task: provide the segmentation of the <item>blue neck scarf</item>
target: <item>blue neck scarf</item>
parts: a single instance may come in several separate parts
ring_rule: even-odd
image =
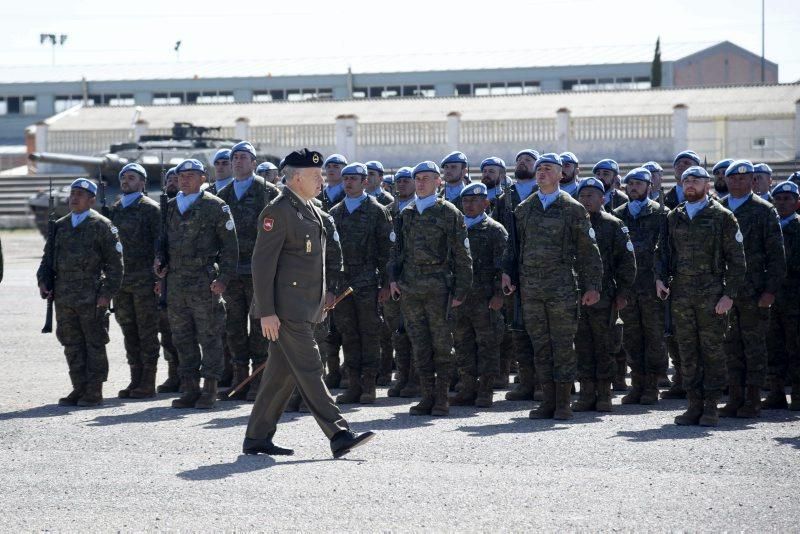
[[[252,175],[244,180],[235,180],[233,183],[234,190],[237,200],[241,199],[241,198],[247,191],[254,181],[254,176]]]
[[[325,190],[327,195],[331,202],[337,202],[344,193],[344,187],[343,182],[339,184],[334,186],[328,185]]]
[[[535,180],[518,180],[515,185],[521,200],[524,200],[529,197],[532,192],[535,185],[536,185]]]
[[[497,191],[499,187],[500,186],[495,186],[494,188],[488,189],[488,193],[487,197],[490,201],[495,199],[497,196]]]
[[[362,192],[361,196],[354,198],[348,197],[350,196],[345,196],[344,201],[346,207],[349,213],[351,214],[361,205],[363,201],[367,199],[368,194]]]
[[[557,190],[552,193],[548,194],[544,194],[538,189],[537,194],[542,204],[544,209],[546,210],[558,196],[561,190]]]
[[[197,199],[200,196],[201,192],[186,195],[181,191],[175,196],[178,208],[181,214],[185,213]]]
[[[233,176],[222,179],[219,179],[214,182],[215,188],[218,193],[220,191],[234,180]]]
[[[768,193],[762,193],[758,195],[764,200],[770,201],[770,194]]]
[[[685,205],[686,212],[690,219],[692,219],[704,208],[708,205],[708,198],[704,196],[702,199],[696,202],[686,202]]]
[[[569,184],[559,184],[560,189],[570,195],[573,196],[577,190],[578,184],[577,180]]]
[[[417,199],[416,195],[412,195],[411,197],[405,200],[399,200],[398,203],[398,211],[402,211],[407,205],[413,201],[417,200]]]
[[[469,229],[485,220],[488,216],[484,213],[481,213],[480,215],[474,218],[469,217],[465,216],[464,220],[467,227]]]
[[[377,198],[381,196],[384,192],[384,190],[379,186],[374,189],[375,190],[369,191],[365,191],[367,195],[373,196],[373,197]]]
[[[80,213],[71,213],[71,217],[72,227],[76,227],[84,221],[89,215],[90,211],[88,209]]]
[[[752,193],[746,195],[742,197],[736,198],[731,195],[728,196],[728,208],[733,212],[734,212],[751,197]]]
[[[458,198],[461,192],[465,186],[462,180],[455,184],[445,184],[445,199],[451,202]]]
[[[798,216],[796,213],[792,213],[792,214],[780,220],[780,222],[781,228],[785,228],[790,222],[796,218],[798,218]]]
[[[648,204],[649,200],[647,198],[642,200],[633,200],[628,202],[628,210],[635,220],[637,219],[640,213],[644,207]]]
[[[429,207],[435,204],[437,198],[435,194],[433,194],[423,198],[416,198],[415,205],[419,213],[421,214]]]
[[[679,184],[675,186],[675,189],[678,201],[679,204],[684,202],[685,201],[685,197],[682,185]]]
[[[135,192],[133,193],[123,194],[121,197],[121,203],[124,209],[128,207],[135,202],[144,195],[140,192]]]

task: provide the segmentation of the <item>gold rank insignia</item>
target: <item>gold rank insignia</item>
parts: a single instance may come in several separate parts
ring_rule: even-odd
[[[319,163],[320,159],[318,155],[316,154],[314,154],[312,158],[314,164],[315,162],[315,164]]]

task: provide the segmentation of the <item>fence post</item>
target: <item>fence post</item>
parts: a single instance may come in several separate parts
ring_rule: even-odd
[[[335,120],[335,144],[337,153],[344,155],[349,160],[355,159],[358,146],[357,142],[358,118],[356,115],[338,115]]]
[[[460,143],[460,135],[461,113],[457,111],[453,111],[447,114],[446,144],[452,152],[459,149]]]
[[[569,150],[570,132],[570,117],[571,113],[569,109],[565,108],[561,108],[557,110],[556,125],[556,136],[557,150],[559,153],[564,152]]]
[[[673,127],[673,154],[677,154],[682,151],[687,149],[689,144],[688,137],[688,107],[683,104],[678,104],[673,107],[672,125]]]
[[[140,119],[135,122],[134,129],[134,137],[136,141],[139,141],[141,137],[147,134],[149,127],[149,122],[143,119]]]
[[[244,117],[238,117],[235,122],[235,138],[242,140],[250,140],[250,122],[248,118]]]

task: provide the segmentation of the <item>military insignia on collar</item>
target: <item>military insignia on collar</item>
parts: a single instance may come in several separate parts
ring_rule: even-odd
[[[222,206],[222,211],[226,213],[230,213],[230,207],[226,204]]]
[[[628,230],[627,226],[623,226],[622,225],[621,230],[624,234],[629,234],[629,228]]]
[[[738,230],[735,236],[735,238],[738,243],[742,243],[743,241],[743,235],[741,232],[741,230]]]
[[[466,249],[470,249],[470,245],[469,240],[468,238],[465,238],[464,243],[464,245]]]
[[[274,219],[269,218],[265,218],[263,222],[263,229],[268,232],[272,230],[274,225]]]

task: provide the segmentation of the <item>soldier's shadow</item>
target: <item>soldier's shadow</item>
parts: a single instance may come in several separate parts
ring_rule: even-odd
[[[773,438],[776,442],[783,445],[787,445],[791,446],[796,449],[800,449],[800,436],[791,438],[787,437],[779,437]]]
[[[196,468],[178,473],[179,478],[190,481],[198,481],[221,480],[239,474],[253,472],[271,468],[276,466],[338,461],[360,461],[344,459],[336,460],[332,459],[283,460],[279,462],[267,455],[249,455],[241,454],[232,462],[200,466]]]
[[[790,416],[773,416],[754,419],[734,418],[721,418],[718,427],[704,427],[696,425],[684,426],[668,423],[663,425],[659,428],[654,428],[632,431],[617,431],[617,436],[632,442],[649,442],[663,440],[684,440],[704,438],[719,432],[741,431],[751,429],[760,424],[767,423],[784,423],[796,419]],[[774,438],[778,441],[785,439],[791,445],[791,438]]]
[[[22,410],[0,413],[0,421],[16,419],[26,419],[31,418],[35,419],[42,418],[63,416],[71,413],[88,412],[102,410],[117,407],[123,404],[117,399],[105,399],[102,405],[91,407],[65,406],[60,406],[57,404],[50,404]]]
[[[121,424],[142,423],[154,423],[179,420],[193,415],[215,413],[236,409],[236,405],[230,405],[221,403],[217,403],[212,410],[180,409],[176,409],[169,406],[163,406],[151,407],[135,413],[100,416],[89,422],[87,426],[108,426]]]

